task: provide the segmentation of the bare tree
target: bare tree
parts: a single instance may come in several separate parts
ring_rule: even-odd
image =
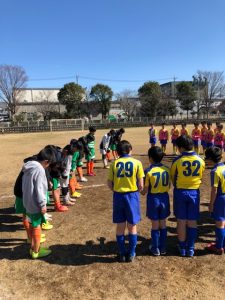
[[[13,117],[16,112],[16,108],[22,91],[21,89],[25,87],[28,78],[25,71],[21,66],[5,65],[0,65],[0,100],[6,103],[11,118]]]
[[[211,109],[213,102],[214,98],[217,97],[224,95],[225,91],[225,87],[224,74],[222,71],[216,71],[212,72],[210,71],[202,71],[198,70],[197,73],[198,77],[203,79],[206,83],[205,87],[202,91],[202,108],[205,109],[208,119],[210,109]]]
[[[38,101],[39,104],[36,105],[36,109],[38,113],[42,114],[42,115],[45,121],[46,120],[50,119],[52,115],[54,115],[58,113],[58,110],[56,109],[56,105],[54,101],[53,100],[53,92],[49,90],[44,90],[39,92]]]
[[[128,118],[129,121],[131,117],[134,116],[137,106],[137,100],[135,96],[137,96],[136,92],[128,89],[127,89],[116,95],[117,99],[120,100],[121,108],[122,109],[123,109],[126,114]]]

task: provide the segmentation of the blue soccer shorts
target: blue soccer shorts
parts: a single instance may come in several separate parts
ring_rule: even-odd
[[[166,145],[167,144],[167,140],[160,140],[160,144],[162,145]]]
[[[207,144],[205,140],[201,140],[201,144],[203,147],[207,147]]]
[[[167,218],[170,214],[170,208],[169,197],[168,193],[158,193],[156,194],[148,194],[147,197],[147,204],[146,215],[149,219],[154,220],[163,220]]]
[[[210,142],[211,143],[206,143],[206,147],[208,148],[214,146],[214,143]]]
[[[171,141],[173,145],[176,145],[176,139],[172,139]]]
[[[214,203],[213,214],[212,214],[215,221],[225,221],[225,195],[221,195],[217,196]]]
[[[114,192],[113,197],[113,223],[120,223],[127,222],[133,225],[134,225],[140,222],[141,218],[140,199],[140,193],[138,192],[132,192],[124,193]]]
[[[157,140],[156,137],[151,137],[150,140],[150,144],[156,144]]]
[[[176,189],[174,189],[174,204],[173,202],[174,208],[174,214],[177,219],[186,220],[196,220],[199,218],[200,202],[200,191],[198,190],[177,189]]]
[[[198,147],[199,145],[199,140],[193,140],[193,143],[195,147]]]

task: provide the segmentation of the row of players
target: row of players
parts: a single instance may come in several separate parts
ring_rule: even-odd
[[[212,126],[212,122],[201,121],[201,129],[199,122],[194,122],[194,127],[190,134],[189,133],[186,127],[186,123],[181,123],[181,129],[179,129],[176,123],[174,123],[170,133],[171,137],[171,141],[173,145],[173,154],[176,155],[177,153],[176,139],[181,135],[190,135],[193,140],[195,152],[198,154],[200,153],[200,143],[203,150],[204,155],[205,149],[210,147],[214,145],[222,149],[224,148],[225,144],[225,135],[223,131],[223,125],[219,123],[216,123],[216,126],[213,130]],[[165,124],[163,122],[162,127],[159,131],[158,137],[163,151],[166,152],[166,146],[169,139],[169,131],[165,128]],[[152,146],[156,145],[157,139],[157,133],[155,128],[153,124],[150,124],[149,132],[148,130],[150,140],[149,141]]]
[[[52,216],[47,213],[46,203],[50,205],[49,191],[51,191],[56,212],[66,212],[69,206],[73,206],[77,198],[81,197],[82,183],[87,182],[87,178],[83,174],[83,164],[82,159],[85,154],[87,172],[87,176],[95,176],[94,169],[95,147],[95,136],[96,128],[90,125],[88,134],[78,139],[72,139],[69,144],[62,149],[58,146],[48,145],[37,154],[25,159],[23,167],[17,178],[14,188],[16,214],[23,214],[23,224],[27,233],[27,240],[31,245],[30,254],[33,259],[45,256],[51,253],[50,249],[40,248],[40,244],[46,241],[45,235],[41,233],[41,229],[49,230],[54,226],[50,223]],[[117,158],[117,154],[116,149],[122,135],[126,131],[122,128],[118,130],[111,129],[108,133],[103,136],[100,146],[103,162],[107,169],[107,157],[109,161],[109,153],[112,149],[114,158]],[[63,200],[62,205],[60,197],[62,194]],[[76,179],[75,172],[78,174],[78,180]]]
[[[173,200],[174,214],[177,220],[178,247],[180,255],[190,257],[194,256],[194,251],[195,241],[197,237],[197,221],[199,217],[200,205],[200,194],[199,189],[205,167],[205,161],[193,151],[193,141],[191,137],[186,135],[182,135],[176,139],[176,145],[180,154],[173,162],[171,168],[164,166],[161,162],[163,158],[164,154],[161,148],[156,146],[151,147],[148,152],[150,166],[144,171],[140,161],[131,157],[132,151],[132,145],[127,141],[121,141],[118,145],[117,150],[120,158],[111,164],[108,177],[108,186],[113,192],[113,222],[117,224],[116,229],[116,238],[119,250],[119,262],[130,262],[134,260],[136,254],[135,250],[137,242],[137,224],[141,221],[140,204],[140,193],[147,194],[147,202],[146,215],[151,221],[151,244],[149,248],[152,254],[157,256],[166,254],[166,245],[167,235],[166,220],[170,213],[170,205],[168,192],[170,188],[170,182],[174,185]],[[225,247],[225,166],[222,162],[222,152],[220,148],[214,146],[206,149],[205,156],[207,163],[213,167],[210,175],[211,181],[211,197],[209,205],[209,210],[216,223],[215,233],[216,235],[216,243],[209,244],[206,249],[217,254],[223,254]],[[125,238],[125,230],[127,226],[129,234],[129,242],[128,249],[126,249]]]

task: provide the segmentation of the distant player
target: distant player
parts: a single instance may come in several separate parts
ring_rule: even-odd
[[[177,155],[177,148],[176,141],[180,134],[180,132],[178,128],[176,122],[175,124],[174,122],[173,127],[171,130],[171,141],[173,145],[173,155]]]
[[[166,147],[168,140],[168,131],[165,127],[165,123],[162,123],[162,127],[159,132],[159,138],[161,146],[163,152],[166,153]]]
[[[171,167],[171,176],[174,187],[174,213],[177,219],[177,229],[179,245],[179,251],[181,256],[186,256],[192,257],[194,254],[194,246],[197,235],[197,221],[199,217],[200,197],[199,189],[205,165],[204,161],[194,152],[192,151],[193,147],[193,140],[188,136],[184,135],[179,137],[177,140],[178,151],[182,154],[174,160]]]
[[[111,129],[110,131],[103,136],[99,147],[100,147],[100,152],[102,155],[102,159],[104,167],[105,168],[109,168],[108,164],[107,153],[110,152],[110,143],[111,137],[115,134],[115,130]]]
[[[96,176],[96,174],[94,172],[94,168],[95,150],[95,134],[96,130],[95,126],[90,126],[89,128],[89,132],[85,137],[87,145],[88,151],[88,153],[86,153],[87,169],[87,175],[90,176]]]
[[[212,122],[208,121],[210,122],[207,122],[207,126],[206,141],[206,147],[208,148],[213,146],[214,144],[214,135],[215,133],[213,129],[212,128]]]
[[[217,124],[217,129],[215,133],[214,140],[214,145],[219,148],[222,149],[224,148],[225,135],[223,131],[223,126],[224,125],[220,124],[218,126]]]
[[[225,166],[222,160],[222,152],[220,148],[216,147],[212,147],[207,149],[205,155],[206,161],[212,165],[213,165],[213,169],[211,171],[211,194],[210,201],[209,210],[216,223],[215,233],[216,237],[216,242],[209,244],[206,248],[207,250],[215,253],[220,255],[224,253],[225,245],[225,175],[224,177],[225,171]]]
[[[170,208],[169,197],[168,192],[170,188],[170,171],[168,167],[164,166],[161,162],[163,158],[164,154],[160,147],[155,146],[150,148],[148,152],[149,159],[150,163],[150,167],[145,170],[145,185],[144,190],[142,194],[147,193],[147,205],[146,216],[150,219],[152,224],[151,235],[151,244],[150,249],[151,253],[155,256],[164,255],[166,254],[166,243],[167,235],[166,220],[170,213]]]
[[[110,140],[110,148],[112,151],[113,158],[116,159],[118,158],[117,149],[117,144],[121,141],[122,137],[122,136],[125,132],[125,129],[124,128],[120,128],[120,129],[115,131]]]
[[[141,221],[140,200],[140,193],[143,189],[143,183],[144,171],[141,162],[131,157],[132,151],[132,145],[127,141],[123,140],[117,144],[117,150],[119,158],[112,163],[109,170],[108,181],[108,186],[113,192],[113,223],[117,223],[116,232],[116,237],[119,250],[119,262],[132,262],[136,256],[137,232],[137,224]],[[129,234],[129,247],[127,252],[125,245],[125,230],[127,226]]]
[[[202,125],[201,132],[201,143],[203,150],[203,155],[205,152],[207,144],[206,142],[207,130],[208,130],[206,126],[206,121],[202,121],[201,124]]]
[[[195,122],[194,125],[194,129],[192,131],[192,137],[194,145],[194,149],[197,154],[199,154],[199,147],[201,135],[201,131],[199,127],[199,122]]]
[[[189,133],[186,127],[186,123],[182,123],[181,126],[180,134],[181,136],[185,135],[188,136],[189,134]]]
[[[157,140],[156,135],[156,129],[154,128],[154,124],[152,123],[151,122],[150,127],[148,131],[149,137],[149,142],[151,145],[151,147],[156,145]]]

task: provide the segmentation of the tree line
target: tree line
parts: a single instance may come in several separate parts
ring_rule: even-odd
[[[58,99],[59,103],[65,105],[67,111],[64,117],[71,118],[78,118],[89,115],[94,108],[97,113],[101,113],[103,119],[108,117],[110,109],[113,98],[119,102],[121,108],[126,114],[128,119],[135,115],[138,109],[139,116],[145,116],[154,119],[159,117],[164,118],[168,116],[174,116],[178,114],[177,103],[182,111],[186,111],[187,119],[191,111],[192,114],[194,108],[198,118],[202,112],[207,118],[212,109],[213,102],[216,97],[223,97],[225,94],[225,80],[223,71],[197,71],[192,81],[188,81],[174,82],[174,93],[169,95],[164,92],[158,82],[152,81],[145,82],[137,91],[125,90],[118,94],[114,94],[111,88],[107,85],[99,83],[95,85],[89,90],[74,82],[66,83],[60,90],[58,94]],[[20,99],[21,89],[26,87],[28,81],[28,77],[25,70],[21,66],[5,65],[0,65],[0,100],[6,103],[10,116],[13,120]],[[48,100],[42,102],[46,106],[43,110],[46,115],[47,110],[51,110],[52,106],[46,104]],[[225,104],[219,106],[220,112],[225,112]]]

